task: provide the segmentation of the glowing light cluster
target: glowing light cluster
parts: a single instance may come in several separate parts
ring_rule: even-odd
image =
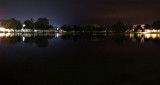
[[[2,27],[0,27],[0,31],[4,32],[5,30],[6,32],[6,29]]]
[[[151,39],[160,38],[158,34],[145,34],[145,37],[146,39],[153,38]]]
[[[152,34],[144,33],[146,34],[140,33],[142,34],[136,34],[137,37],[141,39],[142,38],[146,39],[150,39],[151,37],[151,39],[160,38],[160,34]],[[130,38],[134,38],[134,34],[130,34]]]
[[[138,41],[140,38],[140,42],[143,43],[145,43],[143,42],[147,39],[156,39],[156,38],[160,39],[160,34],[154,33],[143,33],[139,34],[130,34],[130,39],[132,39],[135,43],[138,37]],[[136,37],[135,38],[135,36],[136,36]]]
[[[0,27],[0,32],[11,32],[11,30],[9,29],[5,29],[7,28]]]
[[[159,30],[145,30],[145,32],[160,32]]]
[[[0,33],[0,37],[8,37],[12,34],[9,33]]]

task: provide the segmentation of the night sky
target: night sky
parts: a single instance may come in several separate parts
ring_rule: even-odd
[[[156,20],[160,20],[160,4],[159,6],[160,0],[1,0],[0,7],[0,18],[3,19],[15,18],[22,21],[26,20],[31,18],[36,19],[39,17],[47,17],[53,25],[60,26],[63,24],[73,25],[74,24],[80,25],[89,24],[96,24],[94,23],[101,24],[112,24],[118,21],[122,21],[131,24],[138,24],[149,23],[149,24]]]

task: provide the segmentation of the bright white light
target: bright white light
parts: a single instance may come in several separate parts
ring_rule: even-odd
[[[0,27],[0,31],[3,31],[3,33],[6,29],[2,27]]]
[[[4,31],[11,32],[9,31],[11,30],[7,29]]]
[[[5,35],[5,33],[0,33],[0,37],[4,37]]]
[[[6,35],[6,37],[8,37],[10,36],[10,33],[8,33],[4,35]]]
[[[23,24],[23,28],[27,25]]]
[[[24,32],[24,29],[21,29],[22,32]]]
[[[57,39],[59,36],[58,32],[56,35]]]
[[[25,37],[22,38],[23,42],[25,41]]]

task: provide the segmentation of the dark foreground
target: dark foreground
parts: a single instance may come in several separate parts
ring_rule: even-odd
[[[12,85],[159,85],[160,83],[160,41],[159,34],[110,34],[88,33],[86,34],[39,34],[35,35],[31,34],[1,34],[0,41],[0,72],[1,80],[0,84],[5,85],[9,84]]]

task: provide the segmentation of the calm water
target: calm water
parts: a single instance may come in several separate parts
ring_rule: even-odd
[[[0,84],[5,83],[4,85],[10,84],[11,85],[69,85],[129,85],[140,85],[144,84],[153,85],[159,85],[160,83],[159,79],[160,75],[160,34],[128,34],[130,33],[123,34],[119,34],[115,33],[111,34],[105,33],[90,33],[68,34],[57,34],[59,33],[51,34],[10,34],[0,33],[0,75],[2,79]]]

